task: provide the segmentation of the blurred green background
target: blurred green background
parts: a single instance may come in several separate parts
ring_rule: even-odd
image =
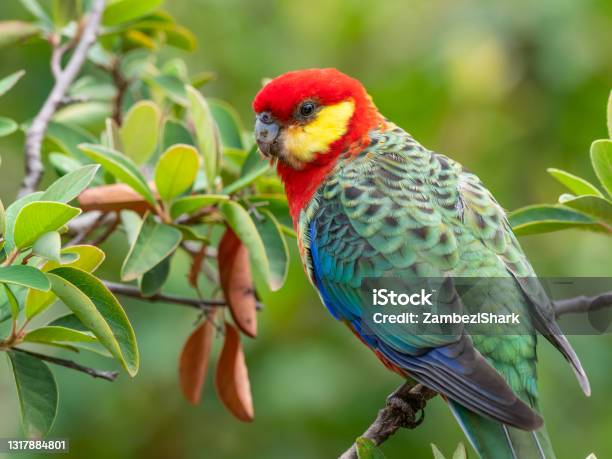
[[[252,121],[250,102],[263,79],[296,68],[334,66],[363,81],[382,113],[413,134],[422,144],[455,158],[479,175],[507,210],[538,202],[553,202],[562,190],[544,171],[553,165],[594,180],[587,154],[592,139],[605,137],[605,105],[612,83],[612,2],[605,0],[552,0],[503,2],[461,1],[355,1],[171,0],[165,7],[198,36],[199,46],[194,54],[164,51],[163,57],[184,56],[193,72],[213,69],[219,78],[204,88],[205,94],[225,99],[238,109],[247,125]],[[210,372],[202,404],[194,408],[183,401],[177,385],[177,355],[197,316],[191,311],[170,305],[124,302],[139,339],[143,360],[141,372],[133,382],[124,374],[113,384],[54,367],[60,386],[60,412],[51,436],[71,439],[71,458],[308,458],[337,456],[370,424],[388,393],[400,383],[343,327],[330,317],[305,279],[295,252],[289,282],[278,294],[264,293],[265,310],[259,315],[260,331],[257,340],[244,339],[257,417],[252,424],[242,424],[229,415],[215,397]],[[568,365],[546,342],[540,345],[540,389],[549,432],[560,458],[584,458],[592,450],[601,458],[612,457],[612,370],[612,336],[570,336],[592,381],[593,397],[583,397]],[[572,231],[521,239],[537,271],[544,276],[612,276],[612,241],[604,236]],[[24,68],[28,73],[15,89],[1,100],[0,113],[24,122],[35,114],[51,86],[47,46],[41,42],[0,50],[0,76]],[[431,458],[430,441],[449,453],[463,436],[441,399],[428,405],[425,422],[417,430],[400,432],[382,447],[389,458]],[[13,200],[22,174],[22,134],[0,140],[0,196],[5,203]],[[4,360],[0,359],[0,437],[19,436],[17,397]],[[126,248],[118,237],[105,244],[110,256],[104,270],[115,276]],[[186,288],[187,259],[178,257],[169,290],[179,292]],[[17,1],[3,1],[0,19],[29,18]],[[92,359],[90,363],[103,367],[109,362]]]

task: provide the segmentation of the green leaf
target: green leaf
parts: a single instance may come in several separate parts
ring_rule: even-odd
[[[358,459],[383,459],[386,457],[379,448],[375,445],[373,441],[367,438],[363,437],[359,437],[356,441],[357,449],[357,455]]]
[[[105,133],[106,145],[107,147],[117,151],[123,151],[123,144],[121,138],[120,132],[120,128],[117,123],[113,118],[107,118],[105,125]]]
[[[49,187],[40,198],[41,201],[55,201],[67,203],[78,197],[90,184],[93,180],[100,166],[98,165],[88,165],[80,168],[65,175],[54,182]]]
[[[612,196],[612,140],[597,140],[592,143],[590,151],[591,159],[592,164],[597,176],[609,195]]]
[[[14,121],[11,119],[4,117],[0,117],[0,137],[4,137],[9,135],[16,131],[18,128],[18,124]]]
[[[109,4],[106,8],[104,12],[102,21],[105,26],[112,26],[133,20],[146,15],[156,10],[161,5],[163,0],[120,0]]]
[[[111,109],[108,102],[104,101],[89,100],[84,102],[78,102],[67,105],[59,109],[54,115],[53,120],[59,123],[73,125],[94,132],[100,132],[104,127],[104,123],[107,117],[111,116]]]
[[[45,326],[29,331],[24,337],[25,342],[45,343],[68,342],[87,342],[91,343],[98,341],[90,332],[85,332],[61,326]]]
[[[44,234],[39,237],[33,245],[32,252],[37,255],[49,260],[60,262],[61,236],[57,231],[53,231]]]
[[[174,75],[166,75],[162,74],[151,77],[147,79],[147,83],[162,90],[165,95],[173,102],[183,106],[188,105],[187,95],[183,81]]]
[[[155,169],[155,181],[158,193],[163,200],[168,201],[188,190],[194,183],[198,169],[200,165],[200,157],[196,149],[189,145],[183,145],[179,144],[171,147],[162,155]]]
[[[202,86],[214,80],[216,76],[215,72],[205,71],[199,73],[195,75],[191,78],[191,85],[195,88]]]
[[[271,285],[271,280],[269,263],[264,245],[259,233],[248,212],[238,203],[232,201],[228,201],[220,204],[219,208],[231,228],[248,249],[251,263],[255,272],[269,285]]]
[[[209,101],[210,110],[218,127],[223,146],[227,148],[244,149],[245,147],[242,141],[242,133],[244,130],[237,111],[230,105],[225,102],[220,100],[213,99]]]
[[[197,46],[197,40],[195,35],[187,28],[178,24],[172,24],[169,26],[164,27],[164,32],[166,39],[166,44],[182,50],[190,52],[195,50]]]
[[[284,226],[291,228],[293,227],[293,223],[289,211],[287,200],[285,195],[277,194],[257,194],[249,197],[249,201],[261,205],[265,204],[265,208],[271,211],[279,222]],[[259,210],[261,207],[258,207]]]
[[[452,459],[466,459],[467,457],[467,453],[464,444],[460,442],[457,447],[453,454]]]
[[[144,177],[137,167],[129,158],[113,150],[97,145],[85,144],[78,146],[86,155],[94,161],[100,164],[111,174],[131,187],[153,206],[157,205],[155,199]]]
[[[51,282],[53,291],[63,302],[98,339],[101,344],[108,349],[115,358],[119,360],[128,373],[133,376],[137,373],[139,365],[139,353],[133,329],[123,309],[111,292],[94,276],[81,270],[67,267],[60,267],[47,274]]]
[[[547,172],[574,194],[581,195],[591,195],[602,196],[601,192],[593,185],[584,179],[562,170],[553,168],[548,168]]]
[[[160,292],[168,278],[170,272],[171,260],[172,257],[170,256],[148,271],[139,279],[139,287],[141,292],[144,297],[150,297]]]
[[[152,101],[140,101],[133,106],[126,115],[120,130],[120,135],[123,146],[123,152],[137,164],[142,164],[146,162],[155,151],[157,145],[161,114],[157,106]]]
[[[82,10],[81,0],[53,0],[52,11],[53,22],[57,28],[62,28],[71,21],[80,17]]]
[[[3,204],[1,200],[0,201],[0,237],[4,236],[6,228],[6,212]],[[0,249],[1,251],[2,247],[0,244]]]
[[[163,151],[167,149],[171,146],[177,144],[186,144],[195,146],[193,138],[186,126],[181,122],[169,119],[165,122],[163,132],[162,147]]]
[[[72,255],[76,257],[74,260],[68,263],[61,264],[54,261],[48,261],[41,267],[41,271],[48,272],[61,266],[68,267],[77,268],[90,273],[95,271],[105,259],[105,255],[103,251],[95,246],[85,245],[77,245],[64,248],[60,251],[60,256]],[[43,311],[50,306],[56,301],[56,297],[54,293],[49,291],[43,292],[33,290],[29,290],[25,302],[26,318],[30,319]]]
[[[23,6],[37,19],[44,25],[48,27],[48,28],[52,28],[52,24],[51,19],[48,14],[40,5],[37,0],[20,0]]]
[[[69,155],[73,158],[84,164],[90,162],[89,158],[81,152],[78,146],[83,143],[96,143],[97,139],[85,130],[78,126],[51,121],[46,132],[46,137],[52,141],[61,151]]]
[[[152,269],[176,250],[182,238],[181,232],[175,228],[164,224],[158,223],[153,216],[149,214],[143,222],[140,228],[138,236],[131,248],[123,264],[121,271],[121,277],[123,281],[129,281],[134,280]]]
[[[62,316],[58,317],[48,324],[48,326],[69,328],[75,330],[83,332],[88,332],[87,328],[78,318],[74,313],[70,313]]]
[[[611,90],[610,95],[608,100],[607,109],[607,123],[609,138],[612,139],[612,92]]]
[[[14,239],[16,247],[22,249],[30,246],[41,236],[45,233],[58,230],[73,218],[81,213],[80,209],[68,205],[63,203],[46,201],[36,201],[25,205],[20,211],[16,219],[14,229]]]
[[[214,205],[229,200],[229,196],[225,195],[216,195],[212,194],[210,195],[205,194],[201,195],[195,195],[183,197],[176,200],[172,205],[170,211],[171,218],[174,219],[181,215],[192,213],[206,206]]]
[[[13,251],[15,247],[14,240],[14,229],[16,220],[19,213],[28,203],[34,202],[42,196],[43,192],[36,192],[25,196],[13,202],[6,210],[5,246],[4,250],[8,253]]]
[[[17,285],[42,291],[48,291],[51,287],[47,278],[40,270],[31,266],[23,265],[10,265],[12,266],[0,267],[0,283],[5,283]]]
[[[263,220],[254,219],[255,224],[263,242],[270,265],[270,278],[269,283],[271,291],[276,291],[282,287],[287,277],[289,265],[289,249],[286,241],[278,223],[272,214],[266,210],[258,210],[264,216]]]
[[[139,214],[133,211],[129,210],[123,210],[120,212],[120,216],[122,223],[123,228],[126,234],[127,240],[129,245],[132,246],[135,242],[137,238],[142,224],[142,220]]]
[[[605,231],[605,228],[600,225],[592,218],[584,214],[568,208],[560,206],[544,205],[535,205],[526,207],[513,211],[509,216],[509,220],[515,234],[522,235],[539,234],[573,228],[595,231]]]
[[[5,94],[12,89],[15,85],[25,74],[25,70],[20,70],[5,77],[0,80],[0,96]]]
[[[58,393],[56,381],[48,366],[42,361],[27,354],[15,351],[7,352],[12,367],[18,394],[23,429],[26,437],[33,439],[42,438],[50,431],[56,416],[58,404]]]
[[[269,163],[261,159],[256,146],[250,151],[243,165],[240,178],[239,178],[223,189],[222,192],[228,194],[233,193],[247,186],[264,174],[270,169]]]
[[[197,143],[204,160],[204,168],[208,189],[212,189],[217,173],[220,154],[219,133],[211,113],[210,107],[204,98],[197,90],[190,86],[186,86],[187,96],[189,103],[189,110],[193,124],[195,128]]]
[[[82,165],[80,162],[69,156],[63,153],[49,153],[49,160],[55,171],[59,176],[63,176],[69,173],[79,169]]]
[[[37,25],[29,22],[21,21],[11,20],[9,21],[0,21],[0,48],[11,46],[39,34],[41,31]]]
[[[608,224],[612,225],[612,203],[606,199],[601,197],[586,195],[588,196],[581,196],[571,199],[564,200],[562,204],[576,210],[595,218]]]
[[[431,446],[433,452],[434,458],[435,459],[445,459],[445,457],[441,452],[436,445],[432,443]]]
[[[16,321],[19,315],[20,309],[19,303],[17,299],[12,291],[6,284],[2,284],[9,303],[11,310],[11,316],[14,322]]]
[[[182,234],[183,240],[192,241],[200,241],[204,242],[208,244],[210,241],[208,236],[209,234],[210,226],[206,224],[192,224],[188,225],[178,224],[171,225],[180,230]]]

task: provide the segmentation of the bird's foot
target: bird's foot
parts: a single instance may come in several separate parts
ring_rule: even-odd
[[[418,392],[414,393],[409,391],[403,391],[399,390],[389,395],[386,401],[386,406],[393,414],[397,419],[402,427],[410,429],[414,429],[422,423],[424,419],[424,409],[426,405],[426,400],[424,396]]]

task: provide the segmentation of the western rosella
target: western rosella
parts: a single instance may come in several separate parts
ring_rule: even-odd
[[[424,148],[411,135],[382,116],[360,82],[334,69],[313,69],[288,72],[268,82],[255,97],[253,107],[256,114],[255,137],[262,154],[277,162],[277,172],[283,180],[305,270],[331,314],[350,328],[387,367],[442,394],[474,448],[483,459],[552,458],[554,454],[539,411],[536,383],[536,332],[543,334],[570,362],[585,394],[590,394],[589,382],[576,354],[554,320],[552,305],[513,233],[502,208],[478,178],[452,159]],[[471,277],[508,279],[509,288],[500,288],[483,300],[492,308],[521,313],[525,320],[519,333],[498,332],[469,335],[467,331],[446,335],[420,335],[364,321],[364,290],[389,275],[401,278],[458,278]]]

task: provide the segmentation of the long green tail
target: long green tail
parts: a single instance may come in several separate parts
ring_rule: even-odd
[[[456,403],[449,400],[449,406],[475,450],[477,451],[481,459],[556,459],[547,433],[544,427],[537,431],[532,432],[520,430],[483,417],[468,410]]]

